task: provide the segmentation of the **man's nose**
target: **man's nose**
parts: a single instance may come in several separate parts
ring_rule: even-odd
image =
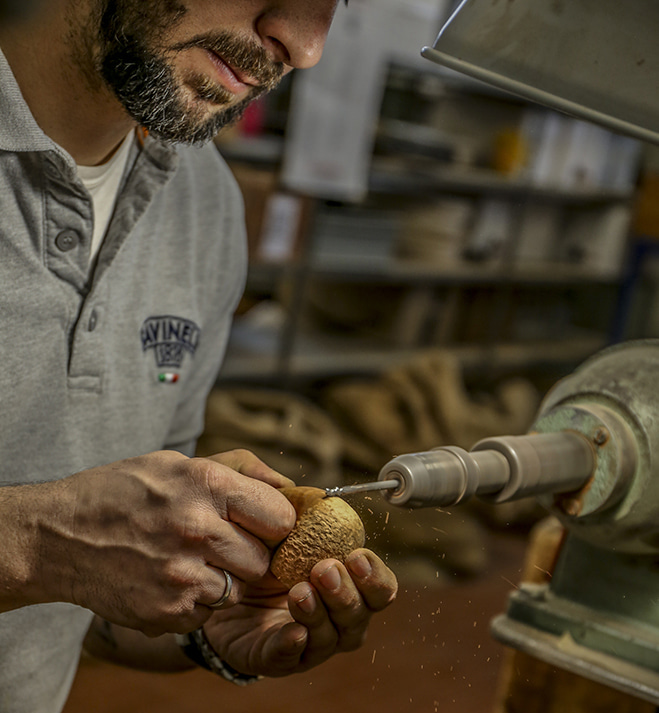
[[[272,53],[274,60],[295,68],[302,69],[314,66],[320,60],[338,0],[280,0],[271,4],[258,18],[256,28],[266,49]]]

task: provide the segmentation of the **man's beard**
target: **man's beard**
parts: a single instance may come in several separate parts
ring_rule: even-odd
[[[173,0],[107,0],[100,24],[100,50],[97,69],[130,116],[153,135],[171,142],[191,144],[205,143],[214,138],[221,129],[239,119],[250,102],[278,84],[284,72],[282,64],[273,62],[262,47],[245,41],[227,33],[203,35],[172,47],[163,48],[161,38],[166,28],[170,28],[187,11]],[[257,82],[246,97],[237,102],[231,92],[200,74],[189,74],[182,78],[187,87],[186,92],[167,60],[173,53],[196,47],[214,52],[232,67]]]

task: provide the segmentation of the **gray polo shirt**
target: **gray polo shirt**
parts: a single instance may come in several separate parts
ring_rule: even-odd
[[[93,219],[92,200],[78,179],[72,159],[40,130],[30,113],[4,57],[0,54],[0,389],[0,485],[56,479],[93,466],[167,447],[190,452],[203,425],[204,404],[223,357],[232,315],[244,285],[246,258],[241,197],[233,178],[213,147],[174,150],[148,137],[131,158],[117,206],[93,272],[88,268]],[[81,643],[92,614],[65,603],[28,607],[0,615],[0,712],[5,713],[50,713],[62,709],[77,663]]]

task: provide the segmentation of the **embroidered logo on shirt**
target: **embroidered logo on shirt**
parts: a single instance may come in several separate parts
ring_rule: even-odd
[[[140,330],[140,335],[143,352],[153,350],[156,365],[160,369],[180,369],[186,353],[194,355],[199,343],[201,329],[193,321],[180,317],[168,315],[150,317],[145,320]],[[160,382],[175,383],[178,379],[178,374],[170,372],[162,372],[158,376]]]

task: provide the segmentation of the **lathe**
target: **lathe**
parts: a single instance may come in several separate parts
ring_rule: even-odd
[[[522,584],[510,597],[508,611],[493,621],[491,630],[497,639],[547,662],[659,704],[659,416],[659,401],[654,390],[659,382],[659,339],[620,344],[593,357],[570,376],[559,382],[548,394],[528,435],[483,439],[468,452],[457,447],[442,447],[428,452],[399,455],[384,466],[377,480],[390,485],[384,492],[390,504],[405,507],[451,507],[473,496],[496,503],[533,495],[564,524],[567,532],[549,585]]]

